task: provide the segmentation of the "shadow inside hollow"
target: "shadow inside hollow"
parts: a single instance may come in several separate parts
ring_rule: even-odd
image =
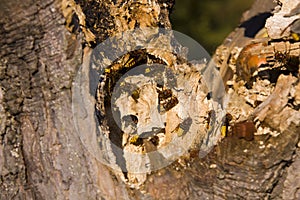
[[[242,23],[239,27],[241,28],[241,27],[245,28],[245,36],[247,37],[254,38],[257,33],[265,26],[266,19],[270,17],[272,14],[269,12],[264,12],[266,13],[261,13],[257,15],[256,15],[248,20]]]

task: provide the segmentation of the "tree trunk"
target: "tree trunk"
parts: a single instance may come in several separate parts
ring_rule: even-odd
[[[134,163],[124,154],[119,156],[112,146],[107,146],[115,159],[113,164],[116,168],[110,167],[93,155],[80,134],[76,128],[79,124],[73,116],[77,74],[90,61],[96,63],[93,59],[92,50],[108,38],[122,32],[136,28],[155,27],[170,28],[169,14],[175,2],[159,0],[155,1],[126,2],[105,0],[99,1],[64,0],[60,1],[34,1],[30,0],[10,2],[1,0],[2,8],[0,22],[1,26],[0,77],[0,199],[245,199],[300,199],[300,147],[299,106],[300,96],[299,73],[299,42],[288,40],[284,37],[259,38],[256,33],[263,27],[276,5],[271,1],[257,0],[249,11],[244,14],[241,25],[231,34],[217,50],[213,58],[220,70],[229,98],[227,111],[233,118],[219,125],[227,129],[226,136],[203,158],[199,158],[199,150],[204,148],[200,140],[208,139],[212,146],[216,140],[202,131],[196,132],[196,140],[190,149],[170,164],[160,169],[153,169],[136,174],[127,167]],[[121,149],[144,147],[148,153],[158,149],[150,137],[138,142],[139,137],[128,136],[128,144],[123,144],[124,134],[112,134],[112,126],[105,126],[106,121],[111,123],[108,113],[106,96],[101,99],[103,94],[109,95],[110,89],[102,88],[100,82],[97,90],[90,93],[96,95],[95,104],[98,117],[94,125],[99,125],[101,131],[108,130],[106,136]],[[159,52],[147,48],[120,58],[118,62],[109,61],[111,68],[105,70],[107,83],[115,77],[109,73],[119,71],[118,64],[132,69],[144,60],[172,66],[189,66],[193,69],[197,64],[185,65],[185,60],[180,60],[177,55]],[[173,137],[181,139],[187,138],[185,131],[188,121],[178,122],[169,104],[161,104],[170,118],[164,135],[166,141]],[[159,85],[150,95],[159,95],[169,90]],[[182,75],[182,84],[192,80],[192,71],[189,78]],[[143,96],[131,95],[134,105]],[[79,128],[92,126],[80,120]],[[177,130],[175,135],[167,136],[168,129]],[[188,130],[199,130],[201,128],[189,125]],[[200,102],[193,102],[195,107],[206,104]],[[150,165],[158,161],[149,157]],[[126,169],[121,165],[122,159],[126,161]],[[253,64],[247,61],[252,59],[260,61]],[[270,33],[272,28],[267,22],[266,27]],[[104,137],[98,134],[99,145]],[[158,96],[158,101],[165,102],[163,98]],[[106,109],[103,115],[102,105]],[[275,72],[267,67],[274,67]],[[90,135],[95,139],[96,135]]]

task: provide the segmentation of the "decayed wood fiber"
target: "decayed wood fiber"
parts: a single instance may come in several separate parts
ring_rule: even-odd
[[[233,137],[227,137],[206,157],[201,160],[198,156],[198,151],[190,151],[188,155],[178,160],[168,167],[155,172],[148,176],[144,185],[140,190],[130,189],[120,179],[106,167],[93,158],[83,147],[74,127],[72,119],[71,98],[72,81],[82,61],[82,45],[89,39],[79,32],[70,33],[65,26],[60,2],[46,1],[27,1],[4,2],[4,9],[0,12],[1,36],[0,65],[0,120],[0,199],[139,199],[143,198],[156,199],[197,199],[202,198],[215,199],[265,199],[269,198],[280,199],[299,199],[299,125],[293,123],[276,137],[268,135],[261,135],[255,136],[253,142]],[[159,6],[167,5],[155,19],[161,23],[163,21],[169,28],[168,11],[174,2],[164,1],[158,1]],[[106,25],[93,33],[100,41],[115,31],[113,27],[107,30]],[[104,1],[103,13],[110,9],[111,1]],[[252,10],[256,10],[255,5],[259,5],[259,9],[264,8],[265,3],[257,1]],[[300,95],[295,94],[295,100]],[[88,8],[82,10],[86,12]],[[272,124],[269,120],[267,124]]]

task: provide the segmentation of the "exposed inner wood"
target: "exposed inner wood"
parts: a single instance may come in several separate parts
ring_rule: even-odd
[[[300,199],[300,157],[299,116],[300,94],[299,71],[299,43],[289,36],[289,28],[284,29],[284,37],[275,31],[277,40],[246,35],[250,22],[255,19],[265,20],[270,17],[276,5],[273,0],[258,0],[249,11],[244,14],[241,26],[227,38],[217,51],[215,58],[226,85],[229,96],[227,111],[233,117],[225,123],[229,136],[225,138],[203,158],[199,158],[199,146],[190,148],[180,157],[165,167],[151,171],[151,166],[160,165],[161,158],[149,154],[147,160],[151,163],[148,173],[119,173],[116,166],[113,170],[95,158],[81,139],[82,133],[90,136],[87,141],[92,140],[99,146],[97,135],[87,133],[77,132],[72,111],[72,95],[74,91],[74,81],[81,64],[89,63],[91,49],[107,38],[125,30],[152,25],[170,28],[169,13],[174,1],[92,1],[51,1],[1,1],[0,22],[1,47],[0,58],[0,199],[205,199]],[[116,140],[117,146],[129,150],[121,157],[127,159],[126,164],[141,161],[129,156],[131,152],[155,152],[175,140],[189,139],[185,129],[191,123],[179,108],[184,108],[188,105],[198,107],[199,115],[190,117],[195,123],[198,116],[206,116],[199,121],[206,134],[211,124],[204,122],[215,115],[206,107],[205,97],[198,91],[205,91],[205,87],[196,91],[200,76],[182,62],[177,64],[174,56],[156,49],[147,49],[153,64],[156,56],[170,67],[177,65],[192,70],[185,73],[179,73],[178,86],[188,83],[193,94],[199,97],[195,103],[188,103],[176,88],[150,83],[119,95],[130,102],[131,109],[119,106],[123,113],[125,134],[110,135],[109,127],[103,136]],[[157,133],[141,142],[131,134],[138,127],[143,134],[148,130],[146,116],[152,113],[144,111],[141,107],[148,104],[151,109],[160,106],[159,102],[166,103],[162,108],[167,112],[161,114],[157,108],[153,114],[161,119],[153,122],[154,127],[165,128],[165,133]],[[174,97],[178,100],[177,104],[169,107],[165,98],[159,98],[160,93],[165,91],[168,97],[169,89]],[[299,1],[279,1],[287,8],[297,8]],[[96,128],[96,121],[90,122],[86,119],[76,126]],[[94,116],[95,96],[88,89],[86,99],[93,101],[91,114]],[[110,65],[113,61],[103,59],[98,65]],[[281,23],[281,18],[276,18],[274,27]],[[272,25],[265,28],[272,32]],[[200,141],[202,134],[194,139]],[[111,157],[115,156],[110,148]],[[265,35],[263,29],[259,35]]]

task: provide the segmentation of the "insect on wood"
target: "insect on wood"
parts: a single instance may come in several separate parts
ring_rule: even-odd
[[[243,80],[247,83],[250,87],[257,77],[270,79],[270,81],[274,83],[277,79],[280,74],[291,74],[294,76],[298,76],[299,65],[300,47],[300,42],[293,42],[295,43],[287,42],[277,42],[271,41],[268,43],[264,42],[254,43],[250,44],[243,48],[238,57],[237,62],[236,69],[238,76]]]

